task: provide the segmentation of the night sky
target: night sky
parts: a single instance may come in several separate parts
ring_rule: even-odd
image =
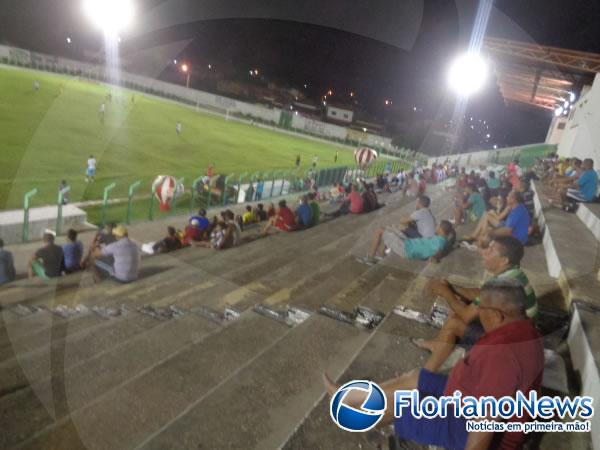
[[[326,0],[286,1],[255,0],[231,1],[137,0],[138,20],[133,30],[124,36],[124,53],[132,54],[177,41],[189,42],[181,51],[167,56],[197,63],[231,67],[241,76],[253,67],[259,68],[266,79],[300,88],[307,84],[306,95],[316,100],[330,88],[336,93],[334,100],[344,103],[350,102],[349,91],[356,91],[358,100],[368,115],[386,123],[393,134],[410,135],[411,146],[417,146],[428,128],[443,126],[435,120],[448,91],[446,85],[446,70],[453,55],[463,48],[468,38],[477,3],[473,0],[369,0]],[[600,2],[579,0],[496,0],[487,35],[600,53]],[[84,50],[95,51],[101,47],[101,37],[81,15],[80,0],[0,0],[0,41],[34,50],[69,56]],[[467,138],[467,145],[472,148],[523,144],[544,141],[552,113],[523,106],[505,106],[492,76],[485,90],[470,101],[466,116],[485,121],[493,138],[482,144],[480,139],[482,131]],[[168,67],[159,75],[166,80],[178,76]],[[385,98],[393,101],[392,111],[384,106]],[[74,39],[70,48],[65,41],[68,35]]]

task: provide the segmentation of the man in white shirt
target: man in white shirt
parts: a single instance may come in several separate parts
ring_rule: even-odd
[[[182,124],[179,122],[177,122],[176,127],[176,132],[179,137],[182,133]]]
[[[425,196],[420,196],[417,201],[416,206],[416,210],[407,218],[401,221],[402,225],[406,226],[403,232],[409,239],[414,238],[428,238],[435,235],[437,226],[435,218],[429,208],[431,202],[429,197]]]
[[[88,160],[87,161],[86,179],[85,177],[86,184],[87,183],[91,181],[93,182],[95,178],[96,170],[96,160],[93,155],[90,155]]]

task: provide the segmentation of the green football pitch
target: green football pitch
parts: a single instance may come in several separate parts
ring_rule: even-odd
[[[160,174],[184,177],[188,188],[192,180],[204,174],[208,165],[214,164],[215,172],[224,174],[294,169],[296,154],[301,154],[303,168],[307,168],[316,154],[319,158],[319,168],[353,164],[353,152],[347,148],[296,137],[232,121],[171,102],[136,94],[133,103],[131,92],[112,90],[112,102],[106,102],[105,124],[100,123],[99,109],[109,90],[106,86],[52,74],[0,68],[0,209],[22,208],[24,194],[35,187],[40,191],[33,199],[32,206],[56,204],[59,182],[65,179],[72,188],[71,202],[101,199],[104,187],[113,181],[118,183],[110,197],[125,197],[130,184],[138,180],[149,190],[152,180]],[[86,161],[91,153],[99,161],[95,183],[85,183]],[[178,121],[184,126],[182,136],[177,135],[175,128]],[[33,80],[40,80],[40,91],[33,90]],[[338,163],[334,164],[335,151],[339,151]]]

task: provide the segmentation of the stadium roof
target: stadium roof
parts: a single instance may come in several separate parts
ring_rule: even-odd
[[[577,92],[586,84],[590,84],[595,74],[600,71],[600,54],[569,50],[495,38],[486,38],[484,44],[484,50],[492,59],[497,78],[500,91],[506,103],[514,103],[528,105],[533,107],[554,110],[569,98],[571,92]]]

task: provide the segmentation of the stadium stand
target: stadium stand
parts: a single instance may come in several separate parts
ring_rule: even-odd
[[[373,267],[358,263],[354,255],[363,253],[374,227],[414,211],[414,199],[391,193],[383,198],[387,206],[372,214],[345,216],[302,232],[280,234],[222,252],[191,248],[146,259],[141,280],[124,286],[108,280],[96,286],[88,284],[85,274],[75,274],[46,284],[22,279],[3,289],[0,337],[0,418],[8,431],[0,435],[1,448],[276,448],[340,448],[369,444],[370,435],[359,436],[339,430],[330,423],[321,377],[323,370],[340,380],[363,378],[381,380],[423,363],[427,355],[409,343],[411,337],[432,337],[436,329],[401,317],[392,312],[398,304],[428,314],[435,300],[422,292],[430,277],[444,276],[467,285],[477,285],[484,276],[475,254],[459,248],[436,265],[392,257]],[[556,349],[565,330],[560,319],[568,313],[556,280],[548,275],[542,245],[527,247],[524,266],[539,297],[546,348]],[[432,211],[441,218],[451,215],[451,194],[440,186],[431,189]],[[587,445],[585,435],[560,435],[572,449]],[[374,311],[375,321],[359,327],[360,311]],[[542,448],[555,448],[556,438],[542,439]],[[548,216],[544,224],[553,236],[555,219]],[[163,224],[154,223],[155,236],[163,230]]]

